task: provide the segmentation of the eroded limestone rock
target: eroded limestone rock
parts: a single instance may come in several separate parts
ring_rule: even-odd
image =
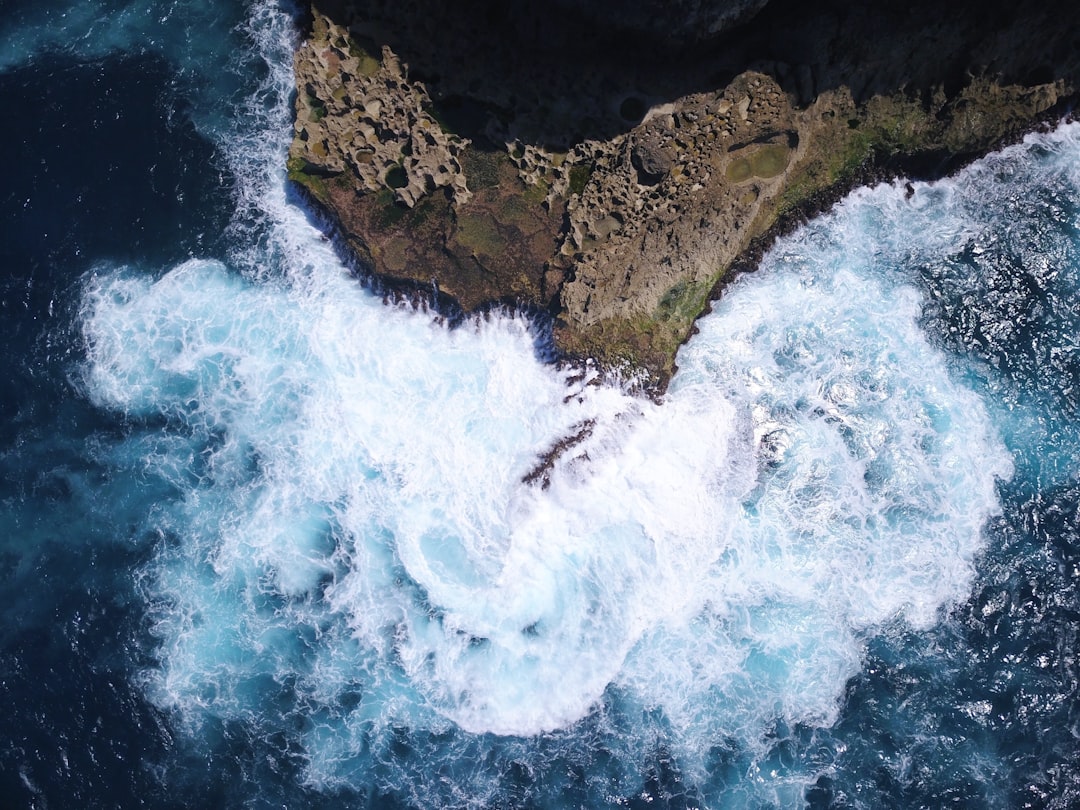
[[[905,2],[827,7],[768,6],[755,22],[685,63],[629,50],[538,4],[439,3],[414,0],[406,11],[397,0],[339,1],[315,8],[311,33],[296,55],[297,119],[289,173],[335,219],[350,250],[377,276],[450,296],[467,311],[495,301],[542,308],[556,315],[555,340],[563,352],[645,371],[658,387],[671,375],[676,350],[718,286],[779,220],[827,201],[875,165],[890,171],[907,164],[942,172],[956,156],[972,156],[1024,130],[1080,88],[1080,54],[1071,46],[1065,17],[1080,27],[1080,6],[1053,3],[1003,28],[970,1],[942,16],[930,2],[916,14]],[[1032,67],[1046,50],[1055,54],[1053,70]]]
[[[298,87],[295,134],[289,157],[300,167],[311,167],[321,174],[350,173],[359,188],[368,191],[391,190],[395,200],[411,208],[423,196],[443,187],[449,189],[456,203],[468,201],[470,193],[458,158],[468,141],[446,133],[428,111],[431,101],[423,85],[409,81],[399,59],[389,47],[383,47],[377,59],[352,41],[347,30],[315,10],[312,34],[300,47],[294,61]]]

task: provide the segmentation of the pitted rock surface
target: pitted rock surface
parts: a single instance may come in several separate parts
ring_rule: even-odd
[[[466,202],[470,195],[458,158],[466,143],[460,138],[447,134],[427,111],[431,101],[422,85],[409,81],[397,56],[385,46],[378,59],[356,48],[345,31],[320,15],[315,17],[314,34],[299,48],[294,63],[300,91],[297,98],[296,135],[289,156],[324,173],[351,173],[357,180],[358,187],[366,191],[392,190],[395,200],[412,208],[421,197],[439,188],[448,187],[456,203]]]
[[[905,169],[933,177],[1020,133],[1078,96],[1080,53],[1070,38],[1080,27],[1080,4],[1054,2],[998,19],[973,0],[943,7],[925,1],[809,4],[773,0],[751,22],[679,55],[661,33],[655,51],[640,39],[628,44],[620,25],[596,25],[596,15],[573,16],[575,4],[371,0],[358,4],[336,1],[315,4],[309,34],[297,52],[296,137],[290,151],[289,174],[338,225],[345,245],[367,270],[389,282],[447,295],[467,311],[496,302],[548,310],[555,318],[554,338],[561,352],[644,373],[649,384],[661,389],[672,372],[676,350],[733,269],[747,266],[769,234],[835,198],[854,183]],[[705,5],[688,3],[686,21]]]

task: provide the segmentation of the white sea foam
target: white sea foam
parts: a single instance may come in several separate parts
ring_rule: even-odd
[[[347,275],[327,242],[286,199],[280,168],[287,139],[287,17],[264,9],[272,69],[232,159],[244,184],[237,256],[246,278],[213,261],[187,262],[156,279],[104,268],[87,281],[83,316],[87,345],[86,389],[95,402],[146,423],[146,435],[128,446],[149,472],[174,483],[177,503],[159,511],[163,542],[145,577],[161,648],[147,686],[156,701],[195,723],[203,714],[248,721],[280,690],[309,713],[298,729],[313,784],[334,785],[371,762],[407,767],[386,753],[394,728],[528,736],[570,727],[617,697],[628,717],[661,714],[682,767],[697,773],[710,747],[731,739],[752,748],[775,718],[828,725],[836,718],[846,681],[858,670],[865,635],[897,622],[925,629],[968,590],[984,523],[998,508],[994,481],[1010,474],[1010,461],[979,400],[918,327],[923,302],[908,280],[882,269],[881,247],[907,215],[901,188],[858,194],[829,219],[780,244],[761,272],[735,283],[680,356],[680,370],[661,406],[579,380],[537,361],[530,326],[519,316],[495,314],[450,331],[426,313],[384,307]],[[954,244],[967,226],[942,183],[915,195],[943,244]],[[585,432],[552,466],[547,488],[522,482],[546,450]],[[907,250],[900,236],[885,251]]]
[[[149,471],[181,483],[182,503],[162,524],[179,542],[163,548],[150,591],[167,606],[156,629],[163,642],[161,670],[152,680],[157,700],[184,711],[244,716],[258,700],[256,676],[299,679],[298,688],[330,704],[358,685],[364,696],[356,712],[377,726],[455,724],[466,731],[524,735],[571,726],[599,704],[611,684],[648,710],[662,709],[675,733],[672,744],[688,764],[718,738],[755,738],[775,716],[826,724],[834,719],[845,682],[858,668],[861,633],[899,618],[926,628],[941,606],[966,594],[983,521],[996,510],[994,477],[1008,475],[1008,463],[976,397],[952,381],[942,359],[917,330],[918,300],[909,292],[890,301],[878,284],[843,270],[826,279],[769,273],[733,291],[687,349],[668,401],[659,407],[608,388],[582,385],[535,360],[528,324],[502,315],[451,332],[426,317],[382,306],[335,266],[289,284],[252,284],[212,262],[190,262],[153,281],[117,274],[99,275],[86,288],[87,388],[99,404],[145,419],[160,417],[196,441],[143,459]],[[587,422],[594,431],[555,463],[547,490],[521,483],[543,452]],[[361,733],[347,723],[331,736]]]

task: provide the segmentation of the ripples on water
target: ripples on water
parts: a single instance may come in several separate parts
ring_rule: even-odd
[[[142,86],[156,135],[126,157],[144,172],[116,169],[113,138],[86,145],[108,169],[54,182],[43,168],[17,176],[16,193],[49,200],[23,219],[3,292],[16,339],[6,348],[17,395],[6,403],[3,565],[7,611],[0,664],[0,694],[13,709],[0,758],[7,795],[96,805],[281,803],[398,806],[940,806],[1068,805],[1076,795],[1076,308],[1080,129],[1070,125],[984,160],[948,182],[864,190],[774,248],[759,272],[734,284],[680,355],[680,371],[660,406],[538,363],[529,323],[499,314],[448,330],[425,313],[386,308],[351,279],[284,187],[292,29],[288,15],[266,3],[228,10],[194,4],[100,6],[94,23],[26,6],[4,25],[0,91],[15,99],[68,80],[96,88],[95,112]],[[16,140],[31,166],[78,116],[67,99],[37,138]],[[147,214],[136,222],[96,202],[79,218],[79,197],[110,185]],[[582,434],[548,473],[547,488],[522,483],[546,449]],[[75,212],[61,238],[41,213],[57,205]]]

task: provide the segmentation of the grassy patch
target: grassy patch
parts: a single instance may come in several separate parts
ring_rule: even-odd
[[[586,187],[593,170],[593,163],[581,163],[571,167],[569,173],[569,190],[571,194],[581,195]]]
[[[872,133],[864,131],[855,131],[840,148],[827,155],[825,179],[826,184],[831,184],[837,181],[851,176],[861,168],[874,152],[875,140]]]
[[[468,185],[474,191],[485,188],[494,188],[500,185],[503,175],[503,170],[507,168],[516,175],[517,170],[510,161],[509,155],[502,151],[489,151],[472,147],[466,149],[462,157],[462,168],[465,174]]]
[[[853,175],[870,159],[875,149],[875,140],[871,132],[864,130],[849,130],[845,128],[846,137],[833,149],[811,161],[792,178],[777,201],[776,210],[779,215],[795,209],[813,195]]]
[[[325,202],[330,200],[325,177],[308,171],[310,164],[301,157],[289,157],[286,165],[288,178],[294,182],[306,188],[317,198]]]
[[[537,214],[537,206],[525,198],[525,191],[520,194],[502,197],[487,208],[492,218],[502,224],[513,224],[525,230],[529,229],[528,224]]]
[[[920,106],[910,101],[892,98],[893,99],[876,99],[868,105],[866,128],[870,129],[875,150],[886,154],[909,153],[927,147],[928,136],[932,127],[927,114]]]
[[[438,196],[426,195],[419,199],[411,210],[411,224],[414,228],[420,226],[427,222],[433,216],[445,213],[446,207],[445,200]]]
[[[496,257],[506,249],[506,243],[495,221],[489,214],[472,214],[459,212],[457,218],[457,227],[455,233],[455,237],[459,244],[466,248],[474,254]]]
[[[531,205],[540,205],[545,200],[551,186],[544,180],[540,180],[536,183],[531,185],[527,185],[522,197],[525,201]]]
[[[388,189],[381,189],[376,194],[376,202],[378,203],[375,214],[378,225],[383,229],[389,229],[399,224],[410,213],[408,208],[396,202],[392,191]]]
[[[817,135],[815,139],[822,146],[788,177],[783,191],[761,223],[761,232],[778,216],[796,209],[815,195],[840,183],[849,182],[872,158],[884,162],[900,154],[915,154],[941,147],[942,127],[933,114],[922,109],[918,103],[901,97],[877,97],[858,110],[858,118],[838,119],[832,128]]]

